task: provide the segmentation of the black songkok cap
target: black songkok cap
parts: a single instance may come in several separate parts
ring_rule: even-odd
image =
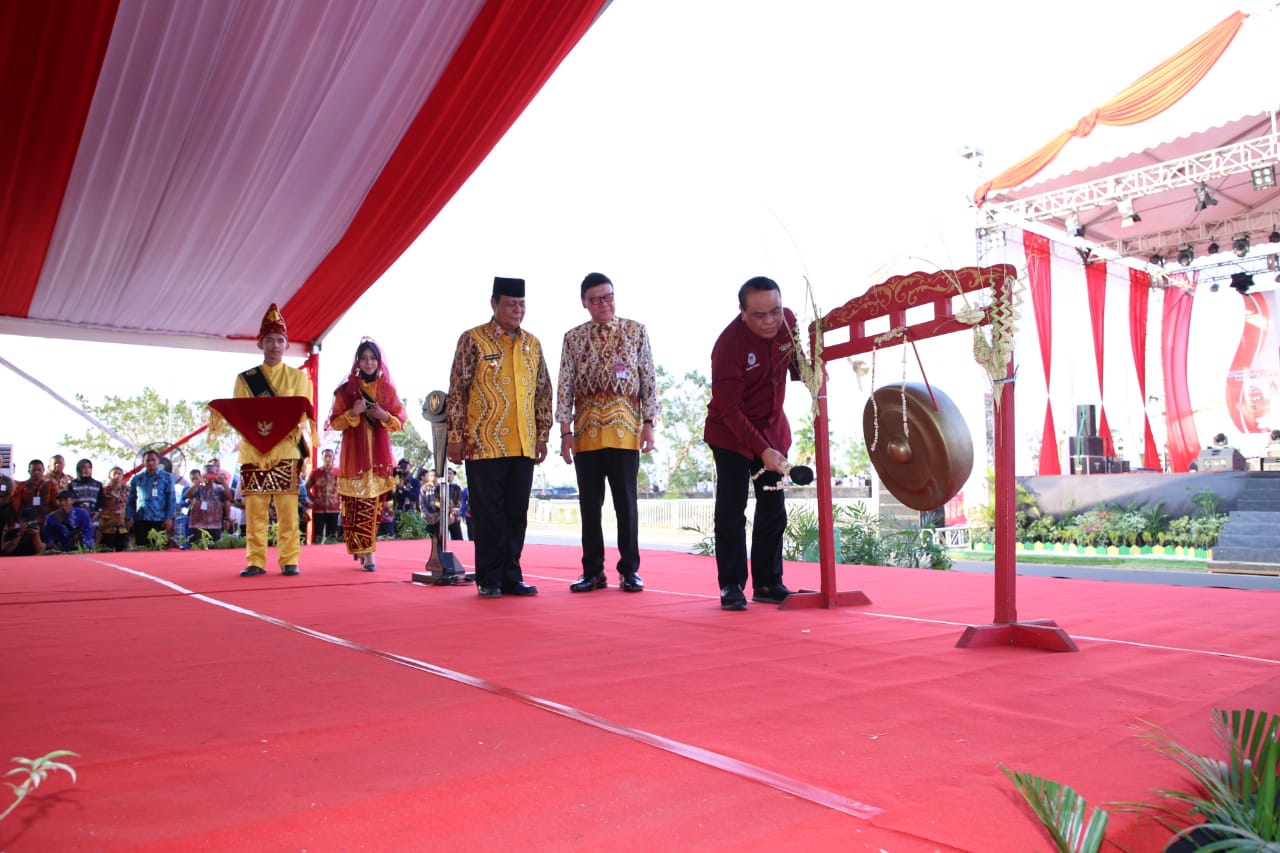
[[[603,274],[598,272],[591,272],[582,280],[580,291],[580,296],[584,296],[587,290],[593,287],[605,284],[612,284],[611,280]]]
[[[525,280],[520,278],[495,277],[493,287],[493,297],[508,296],[519,298],[525,298]]]

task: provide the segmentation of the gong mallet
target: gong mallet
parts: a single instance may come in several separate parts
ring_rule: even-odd
[[[782,466],[784,470],[782,476],[790,477],[791,481],[798,486],[806,486],[812,483],[814,479],[814,473],[811,467],[803,465],[796,465],[784,460]],[[781,490],[785,487],[780,483],[763,486],[762,491]],[[752,480],[759,479],[768,469],[762,468],[752,475]]]

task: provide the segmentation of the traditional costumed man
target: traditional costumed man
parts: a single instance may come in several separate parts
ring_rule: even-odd
[[[240,573],[244,578],[265,574],[271,501],[275,501],[278,526],[277,533],[278,561],[283,575],[298,575],[300,548],[298,503],[301,463],[309,454],[304,434],[309,434],[313,445],[318,441],[309,379],[303,371],[282,363],[289,342],[284,318],[273,302],[261,322],[258,345],[264,355],[263,364],[238,374],[234,387],[234,398],[210,401],[209,441],[214,444],[227,424],[241,435],[238,451],[241,468],[240,481],[244,504],[246,540],[246,568]]]

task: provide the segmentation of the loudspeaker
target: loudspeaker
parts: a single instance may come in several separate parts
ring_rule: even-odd
[[[1225,447],[1210,447],[1202,450],[1193,464],[1198,471],[1242,471],[1247,469],[1246,461],[1242,454],[1233,448]]]
[[[1079,474],[1105,474],[1109,472],[1109,457],[1095,455],[1087,456],[1071,456],[1070,461],[1070,473],[1074,475]]]
[[[1093,405],[1078,405],[1076,409],[1076,436],[1097,436],[1096,413],[1096,407]]]
[[[1103,456],[1103,439],[1099,436],[1068,436],[1069,454],[1075,456]]]

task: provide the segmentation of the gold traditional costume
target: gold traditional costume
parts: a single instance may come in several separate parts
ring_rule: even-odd
[[[235,401],[250,398],[304,398],[308,405],[294,408],[302,416],[290,415],[285,423],[276,421],[288,408],[284,400],[262,401],[271,414],[253,421],[241,417],[234,421],[228,419],[229,407],[220,412],[215,404],[227,401],[210,401],[209,441],[216,442],[229,425],[241,434],[238,451],[241,468],[240,484],[245,510],[246,562],[249,567],[265,568],[271,503],[275,501],[277,520],[277,554],[280,567],[298,566],[300,551],[298,504],[301,464],[307,452],[306,437],[314,447],[318,440],[314,419],[310,414],[311,383],[303,371],[285,364],[269,365],[265,363],[237,375],[233,392]],[[259,341],[274,332],[288,337],[286,325],[276,305],[272,303],[260,326]]]

